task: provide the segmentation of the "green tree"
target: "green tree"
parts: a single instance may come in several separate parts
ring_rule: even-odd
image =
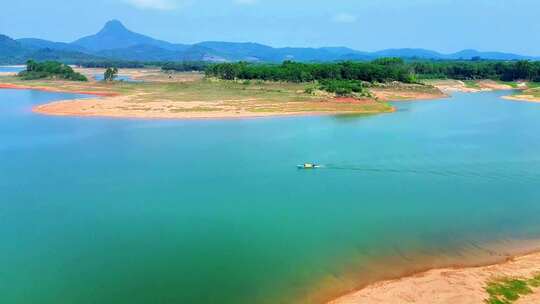
[[[76,81],[87,81],[87,78],[83,75],[74,71],[71,67],[62,63],[54,61],[37,62],[33,60],[27,60],[27,69],[18,73],[19,77],[24,80],[43,79],[43,78],[56,79],[60,79]]]
[[[113,80],[117,77],[118,71],[119,70],[115,67],[108,67],[104,73],[104,81],[115,81]]]

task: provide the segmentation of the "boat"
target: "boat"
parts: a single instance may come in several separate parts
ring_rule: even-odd
[[[298,165],[297,168],[300,169],[315,169],[320,168],[320,166],[316,164],[310,163],[303,163],[305,164]]]

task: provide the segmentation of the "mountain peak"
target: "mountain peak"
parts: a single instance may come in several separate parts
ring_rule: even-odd
[[[111,33],[127,31],[129,30],[118,20],[114,19],[115,20],[111,20],[106,23],[103,28],[100,32],[103,33],[107,33],[107,32]]]
[[[147,45],[154,46],[166,49],[176,49],[176,46],[168,42],[157,40],[152,38],[132,31],[126,28],[120,21],[114,19],[107,22],[101,30],[97,34],[84,37],[72,43],[72,44],[89,50],[96,51],[115,49],[121,49],[128,48],[139,45]]]

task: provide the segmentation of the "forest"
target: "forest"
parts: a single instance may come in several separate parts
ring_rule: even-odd
[[[31,60],[27,61],[27,66],[26,70],[21,71],[18,75],[21,79],[26,80],[30,80],[47,78],[51,78],[67,80],[78,81],[87,81],[87,78],[83,75],[74,71],[71,67],[65,64],[59,62],[53,61],[38,62]]]
[[[211,63],[200,61],[167,62],[160,61],[152,62],[130,61],[102,60],[97,61],[90,61],[78,62],[77,65],[82,67],[89,68],[108,68],[112,67],[121,68],[160,68],[164,71],[185,72],[200,71],[204,71]]]
[[[413,83],[421,79],[451,79],[464,80],[487,79],[506,81],[524,80],[538,82],[540,81],[540,62],[524,61],[438,61],[413,61],[407,62],[399,58],[382,58],[367,62],[354,62],[350,61],[334,63],[302,63],[287,61],[280,64],[259,64],[242,62],[213,64],[207,67],[205,75],[225,79],[251,79],[294,82],[306,82],[326,80],[351,80],[373,82],[385,82],[398,81],[406,83]]]

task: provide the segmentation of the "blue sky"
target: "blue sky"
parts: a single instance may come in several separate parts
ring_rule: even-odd
[[[107,20],[118,19],[134,31],[173,42],[190,43],[209,40],[232,41],[252,41],[277,46],[346,46],[365,51],[404,47],[426,48],[444,52],[452,52],[467,48],[513,52],[530,55],[540,55],[540,42],[537,37],[540,32],[540,1],[536,0],[335,0],[331,1],[305,0],[137,0],[34,0],[6,1],[2,5],[0,32],[16,38],[35,37],[66,42],[97,32]]]

